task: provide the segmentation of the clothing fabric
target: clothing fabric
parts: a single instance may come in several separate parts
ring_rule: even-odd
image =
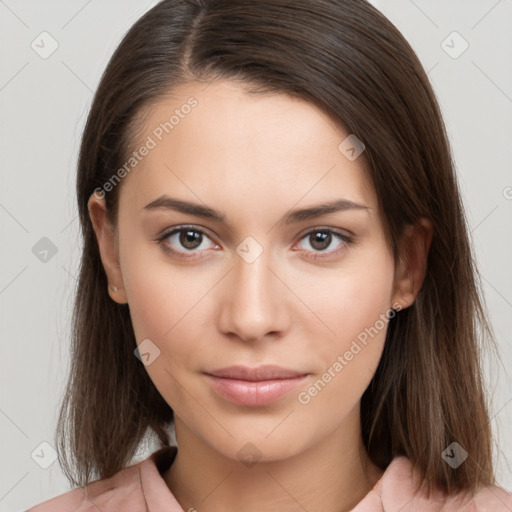
[[[163,447],[138,463],[123,469],[110,478],[96,481],[83,488],[74,489],[30,508],[27,512],[184,512],[164,481],[162,475],[171,465],[177,453],[176,447]],[[394,458],[374,487],[351,512],[512,512],[512,495],[501,487],[493,486],[482,489],[473,497],[460,494],[448,497],[439,492],[428,499],[421,492],[415,495],[414,490],[419,474],[414,471],[412,464],[406,457],[400,456]]]

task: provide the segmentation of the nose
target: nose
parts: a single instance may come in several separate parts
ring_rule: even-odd
[[[270,269],[269,262],[264,252],[259,258],[251,263],[246,262],[243,258],[235,256],[233,269],[224,281],[218,303],[221,310],[218,317],[219,329],[226,335],[235,336],[245,341],[254,342],[267,337],[280,338],[290,326],[290,312],[288,306],[287,289],[281,280],[276,277],[277,273],[274,268]]]

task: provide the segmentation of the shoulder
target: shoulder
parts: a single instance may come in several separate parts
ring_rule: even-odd
[[[177,503],[165,483],[161,475],[171,464],[176,453],[176,447],[164,447],[154,452],[144,460],[123,469],[108,479],[97,480],[82,488],[74,489],[53,498],[30,508],[25,512],[67,512],[72,511],[89,512],[101,510],[103,512],[120,511],[127,512],[160,511],[165,503],[168,512],[181,511],[181,507],[176,509]]]
[[[371,492],[380,497],[382,512],[416,510],[442,512],[455,512],[461,510],[465,512],[512,512],[512,495],[504,489],[498,486],[491,486],[482,488],[474,494],[462,493],[447,495],[441,492],[432,493],[428,498],[422,488],[416,495],[414,491],[420,475],[414,468],[410,460],[403,456],[395,457]]]

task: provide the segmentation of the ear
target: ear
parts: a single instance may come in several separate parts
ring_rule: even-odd
[[[425,218],[421,218],[417,224],[406,226],[398,248],[399,252],[399,259],[395,267],[395,275],[392,302],[394,309],[400,309],[395,305],[400,303],[401,309],[404,309],[412,305],[423,283],[427,268],[427,260],[433,234],[433,229],[431,221]]]
[[[90,197],[88,203],[88,209],[91,220],[98,244],[100,255],[109,285],[108,292],[112,300],[120,304],[128,303],[123,284],[122,276],[119,261],[117,236],[114,228],[107,217],[104,197],[100,199],[94,192]]]

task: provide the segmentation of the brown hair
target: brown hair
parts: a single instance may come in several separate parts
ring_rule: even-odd
[[[192,81],[209,81],[219,78],[233,79],[252,87],[251,92],[286,93],[315,104],[366,144],[364,155],[380,203],[388,239],[397,262],[397,243],[406,225],[413,224],[423,217],[430,219],[434,228],[426,276],[415,302],[390,320],[383,354],[375,376],[361,398],[362,438],[372,461],[384,470],[394,456],[404,454],[421,470],[428,486],[450,491],[471,490],[494,482],[490,428],[480,362],[480,341],[492,339],[468,235],[468,231],[445,128],[433,90],[416,55],[398,30],[379,12],[363,0],[163,0],[149,11],[129,30],[112,57],[102,77],[88,117],[80,149],[77,180],[77,198],[84,243],[74,311],[71,367],[56,436],[60,462],[69,481],[81,487],[95,478],[108,478],[130,462],[146,432],[157,436],[162,445],[169,445],[168,429],[174,414],[152,383],[142,363],[133,355],[136,344],[128,307],[112,302],[86,204],[92,192],[108,181],[129,155],[143,113],[175,86]],[[455,470],[440,455],[455,440],[470,454],[467,460]],[[105,195],[109,216],[115,225],[120,185]]]

